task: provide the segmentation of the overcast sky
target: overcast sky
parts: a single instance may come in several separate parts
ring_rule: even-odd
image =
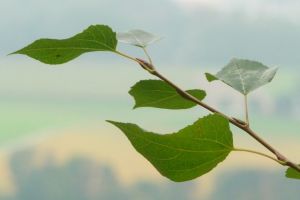
[[[221,12],[229,14],[230,13],[238,12],[243,11],[244,15],[248,16],[248,17],[253,19],[257,19],[262,16],[273,18],[273,17],[277,17],[299,24],[299,20],[300,14],[299,10],[300,6],[300,2],[297,0],[284,0],[286,1],[278,0],[172,0],[178,3],[183,7],[194,10],[200,7],[205,7]]]
[[[198,0],[154,0],[150,1],[132,0],[127,1],[113,0],[83,0],[79,1],[63,0],[30,0],[26,1],[18,0],[1,0],[0,15],[1,32],[0,33],[1,55],[5,55],[10,52],[20,48],[36,39],[43,37],[62,38],[71,36],[81,31],[91,24],[107,24],[111,26],[117,31],[124,31],[135,28],[143,29],[166,37],[161,42],[151,48],[153,56],[160,62],[165,64],[218,66],[224,65],[233,57],[247,58],[261,61],[267,64],[288,67],[296,67],[300,61],[297,51],[300,47],[299,37],[300,33],[300,1],[294,0]]]

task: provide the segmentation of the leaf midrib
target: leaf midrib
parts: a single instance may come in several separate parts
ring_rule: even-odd
[[[161,102],[164,101],[174,98],[180,95],[177,94],[175,94],[170,96],[154,101],[152,101],[148,103],[141,104],[138,106],[148,106],[152,104],[156,104]]]
[[[48,50],[63,50],[61,49],[65,50],[69,49],[70,50],[87,50],[100,51],[104,49],[100,48],[89,48],[73,47],[59,47],[55,48],[51,47],[46,47],[44,48],[33,48],[25,50],[20,50],[23,52],[37,51]],[[101,45],[113,52],[116,50],[112,48],[104,43],[99,42],[95,40],[78,39],[66,39],[69,40],[74,40],[93,42],[99,45]],[[55,40],[58,41],[64,41],[62,40]],[[53,41],[55,41],[54,39]]]
[[[242,76],[241,69],[238,65],[234,65],[236,68],[239,76],[240,82],[241,80],[242,89],[244,93],[245,95],[246,93],[245,83],[244,80]]]
[[[160,144],[162,143],[155,142],[150,139],[146,137],[142,137],[137,134],[136,134],[132,137],[136,137],[147,141],[147,142],[162,146],[171,149],[179,151],[183,151],[192,153],[196,153],[207,152],[205,151],[199,151],[187,149],[173,147],[165,144]],[[194,140],[203,141],[219,144],[219,145],[224,147],[228,150],[232,150],[233,148],[228,146],[225,144],[218,142],[218,141],[205,138],[206,139],[184,137],[180,137],[182,138],[186,138]],[[214,152],[219,152],[217,151],[207,151],[209,154],[209,152],[213,153]],[[153,132],[152,134],[154,134]],[[224,151],[226,151],[225,149]]]

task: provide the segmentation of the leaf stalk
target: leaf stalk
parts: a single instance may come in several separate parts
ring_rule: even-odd
[[[254,154],[262,156],[270,159],[280,164],[281,165],[286,165],[286,163],[273,157],[268,155],[261,152],[256,151],[247,149],[239,148],[234,148],[233,151],[241,152],[245,152]]]
[[[249,119],[248,104],[248,100],[247,95],[244,95],[244,103],[245,115],[246,125],[249,126],[250,126]]]

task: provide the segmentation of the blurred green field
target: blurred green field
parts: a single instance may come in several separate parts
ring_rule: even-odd
[[[15,139],[20,138],[31,135],[50,129],[56,129],[75,125],[79,122],[83,124],[88,121],[92,118],[96,118],[100,111],[97,110],[97,106],[93,104],[70,103],[32,102],[10,102],[0,102],[0,108],[1,112],[0,119],[0,144],[4,144]]]
[[[176,128],[179,128],[185,124],[190,123],[199,116],[202,114],[196,111],[192,112],[176,112],[152,110],[138,110],[132,111],[130,105],[124,105],[124,103],[116,103],[108,102],[104,103],[100,100],[97,102],[52,102],[16,101],[0,101],[0,108],[1,112],[0,119],[0,145],[19,139],[46,131],[68,127],[73,127],[77,125],[82,125],[99,120],[99,123],[104,121],[105,119],[116,118],[118,111],[123,114],[128,113],[127,121],[141,121],[141,123],[150,119],[150,121],[146,122],[152,126],[157,123],[158,126],[162,126],[161,129],[175,128],[171,125],[176,123]],[[255,115],[251,117],[251,121],[254,128],[264,135],[271,135],[276,138],[286,137],[290,138],[300,136],[298,132],[300,125],[298,118],[285,118],[285,116],[263,116]],[[156,118],[157,115],[166,116],[160,119]],[[140,118],[143,116],[144,120]],[[159,129],[156,125],[156,129]]]

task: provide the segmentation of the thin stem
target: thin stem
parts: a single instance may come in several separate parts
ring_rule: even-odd
[[[150,64],[153,65],[152,59],[151,58],[147,50],[146,51],[146,47],[142,47],[142,48],[144,52],[147,57]]]
[[[255,133],[248,125],[234,118],[230,117],[214,108],[201,101],[195,97],[185,91],[172,82],[157,71],[152,64],[148,63],[145,61],[140,59],[134,58],[118,51],[114,52],[124,57],[134,61],[138,63],[142,68],[148,71],[148,72],[164,81],[174,88],[182,97],[193,102],[206,109],[213,113],[215,113],[221,115],[225,118],[229,120],[229,122],[247,133],[271,152],[277,157],[277,159],[286,165],[294,169],[299,172],[300,172],[300,166],[294,163],[288,159],[280,153],[272,146],[262,138]]]
[[[245,118],[247,126],[251,125],[250,124],[249,121],[248,106],[248,102],[247,95],[244,95],[244,102],[245,114]]]
[[[137,59],[130,56],[126,54],[116,50],[116,51],[113,52],[121,56],[131,60],[135,62],[140,63]]]
[[[246,152],[256,154],[270,159],[280,164],[281,165],[286,165],[286,163],[275,158],[266,154],[256,151],[247,149],[239,148],[234,148],[233,151]]]

